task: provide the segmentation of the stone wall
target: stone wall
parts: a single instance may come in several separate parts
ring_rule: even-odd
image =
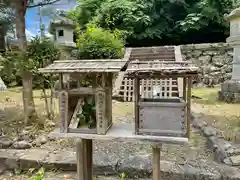
[[[211,87],[211,86],[222,83],[226,80],[231,78],[232,64],[233,57],[232,55],[233,51],[233,47],[232,49],[229,44],[225,43],[217,43],[213,44],[203,44],[183,45],[182,44],[181,49],[183,56],[187,61],[191,61],[200,68],[200,72],[198,77],[195,79],[195,83],[198,83],[207,86]]]

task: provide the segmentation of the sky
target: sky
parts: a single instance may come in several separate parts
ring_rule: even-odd
[[[29,8],[31,9],[27,9],[26,16],[26,33],[27,39],[29,39],[33,36],[39,35],[40,33],[39,31],[40,23],[39,8]],[[55,10],[55,9],[68,10],[76,6],[76,2],[73,1],[75,0],[60,0],[60,1],[53,5],[49,5],[42,7],[45,8],[46,8],[50,10],[52,9]],[[49,24],[50,20],[50,18],[45,16],[46,17],[42,17],[42,23],[45,25],[46,29],[46,35],[48,35],[48,30],[47,28]]]

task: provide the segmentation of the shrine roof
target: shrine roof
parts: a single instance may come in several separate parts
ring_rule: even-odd
[[[155,60],[157,61],[134,61],[130,62],[126,71],[129,77],[132,76],[143,76],[147,77],[148,75],[155,76],[170,76],[174,75],[179,76],[193,76],[198,74],[199,70],[199,68],[195,66],[190,62],[184,61],[180,62],[172,61],[161,61]]]
[[[118,72],[122,70],[125,66],[127,62],[127,59],[95,59],[93,60],[64,60],[54,61],[54,63],[44,68],[40,68],[39,71],[43,73],[65,73],[84,72]]]

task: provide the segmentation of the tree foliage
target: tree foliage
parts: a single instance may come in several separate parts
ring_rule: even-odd
[[[183,20],[179,21],[181,28],[185,31],[187,31],[193,29],[199,30],[203,27],[207,26],[210,24],[217,24],[221,25],[226,26],[226,23],[224,21],[223,14],[228,13],[232,10],[233,6],[233,5],[232,1],[226,0],[217,1],[215,0],[202,0],[202,1],[195,3],[193,7],[189,8],[187,16]]]
[[[25,62],[25,59],[28,59],[26,54],[27,48],[27,42],[25,28],[26,30],[25,17],[27,8],[31,8],[39,6],[50,5],[48,4],[53,4],[60,1],[61,0],[7,0],[0,0],[0,4],[13,9],[15,13],[16,21],[15,19],[16,25],[16,32],[18,41],[18,45],[21,53],[20,63]],[[36,113],[33,96],[32,81],[32,75],[31,71],[25,70],[27,71],[23,71],[21,75],[22,79],[23,91],[23,100],[25,120],[25,124],[29,124],[28,123],[31,118],[35,118]],[[29,64],[24,64],[23,67],[25,66],[29,67]],[[27,63],[29,61],[27,60],[26,60]],[[31,62],[30,65],[31,67]]]
[[[0,7],[0,48],[1,52],[4,52],[6,48],[6,44],[5,37],[8,33],[9,35],[14,33],[14,25],[15,15],[13,9],[10,8],[3,5],[1,6]]]
[[[83,33],[78,36],[77,45],[78,49],[79,47],[79,53],[78,58],[87,59],[99,59],[110,58],[112,59],[117,58],[121,58],[123,55],[124,44],[119,31],[115,30],[116,31],[105,30],[102,28],[95,27],[94,25],[88,25],[88,26],[84,33]]]
[[[122,1],[108,0],[99,1],[93,0],[78,0],[79,5],[68,13],[70,18],[71,18],[82,27],[89,23],[93,23],[105,29],[117,29],[126,31],[128,44],[132,46],[147,45],[173,44],[186,43],[208,42],[217,41],[224,41],[229,32],[228,25],[224,20],[223,15],[230,12],[234,8],[237,3],[233,3],[232,0],[151,0],[120,0]]]
[[[49,75],[44,76],[38,72],[38,69],[44,67],[49,64],[53,62],[54,60],[58,60],[60,56],[60,52],[59,50],[49,38],[45,38],[41,39],[37,36],[30,41],[28,45],[26,54],[23,56],[21,52],[17,51],[7,52],[1,56],[0,61],[0,65],[4,67],[1,72],[1,76],[5,83],[9,86],[21,85],[21,75],[23,71],[29,71],[33,73],[33,77],[34,79],[33,84],[35,88],[39,88],[43,85],[47,85],[48,83]]]

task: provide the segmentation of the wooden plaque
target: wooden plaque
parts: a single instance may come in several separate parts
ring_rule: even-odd
[[[68,127],[68,93],[65,91],[60,91],[59,94],[59,106],[60,110],[59,108],[60,120],[60,132],[62,132],[63,134],[63,132],[67,133]]]
[[[175,136],[179,137],[182,136],[186,136],[186,104],[185,102],[178,99],[146,99],[143,101],[139,102],[139,109],[140,107],[139,116],[140,121],[139,124],[139,133],[142,134],[160,135],[165,136]]]
[[[105,134],[106,132],[107,125],[106,112],[105,110],[106,106],[105,101],[106,103],[105,98],[105,93],[102,91],[98,91],[96,95],[96,113],[97,129],[97,134]]]

